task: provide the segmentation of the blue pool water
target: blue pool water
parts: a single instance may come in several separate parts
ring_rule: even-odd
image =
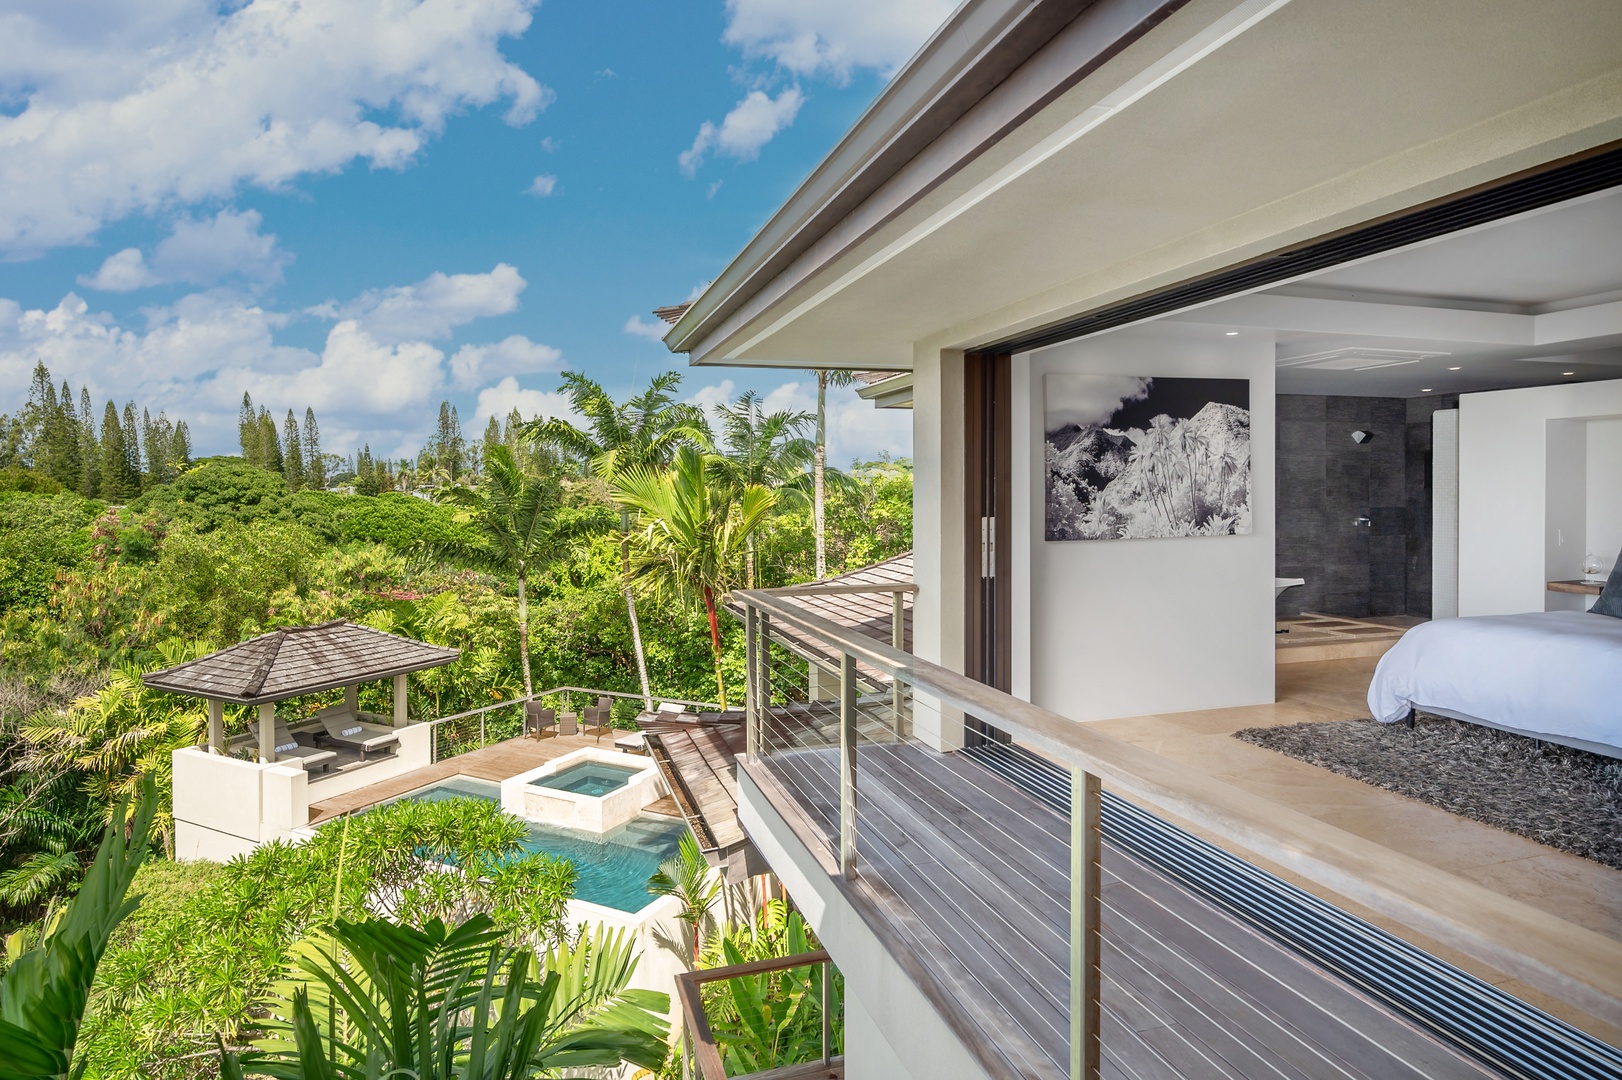
[[[639,770],[593,761],[585,761],[569,767],[553,775],[542,777],[532,781],[531,786],[564,791],[594,797],[600,797],[625,786]]]
[[[646,891],[646,883],[661,862],[677,853],[686,825],[670,818],[645,815],[602,835],[526,821],[528,835],[519,845],[527,852],[539,851],[571,861],[577,869],[576,898],[626,912],[636,912],[655,898]],[[439,801],[454,798],[478,798],[493,802],[499,801],[500,784],[463,776],[444,779],[398,797],[424,801]]]

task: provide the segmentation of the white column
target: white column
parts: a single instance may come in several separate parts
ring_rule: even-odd
[[[358,701],[358,684],[352,684],[344,687],[344,705],[351,715],[358,717],[359,712]]]
[[[964,577],[964,448],[963,444],[964,370],[962,351],[916,348],[914,354],[914,576],[920,591],[913,598],[913,654],[953,671],[963,671],[965,654],[964,629],[965,582]],[[921,692],[914,699],[913,734],[923,742],[943,751],[962,746],[962,713]]]
[[[216,699],[207,699],[208,719],[207,737],[209,750],[213,753],[225,753],[225,744],[223,728],[223,703]]]
[[[394,726],[398,728],[406,727],[408,720],[407,676],[402,674],[394,677],[393,682],[393,704]]]
[[[276,759],[274,744],[275,707],[274,703],[263,703],[258,706],[259,734],[259,759],[261,763],[273,763]]]

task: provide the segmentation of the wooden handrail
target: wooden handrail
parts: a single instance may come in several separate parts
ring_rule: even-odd
[[[991,723],[1022,743],[1078,771],[1096,774],[1117,790],[1202,828],[1317,884],[1514,977],[1609,1024],[1622,1026],[1622,943],[1119,739],[1041,708],[808,612],[790,599],[759,590],[734,592],[735,602],[798,625],[923,695]]]
[[[676,976],[677,997],[682,1006],[685,1025],[689,1032],[693,1058],[703,1080],[727,1080],[724,1064],[710,1027],[702,998],[701,987],[705,983],[813,965],[824,965],[824,986],[828,977],[828,967],[832,960],[826,950],[818,950],[786,957],[771,958],[722,967],[684,972]],[[828,1018],[824,1012],[824,1061],[828,1059]]]
[[[856,595],[870,593],[897,594],[916,594],[919,588],[915,583],[907,582],[841,585],[831,585],[809,584],[764,590],[774,596],[783,597],[846,595]],[[745,594],[733,592],[734,599]]]

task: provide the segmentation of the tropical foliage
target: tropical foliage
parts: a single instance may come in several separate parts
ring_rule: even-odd
[[[557,943],[540,955],[508,945],[488,915],[476,915],[450,929],[436,917],[421,928],[380,919],[338,920],[333,929],[300,943],[294,950],[295,971],[267,1000],[270,1016],[260,1049],[241,1056],[225,1054],[222,1071],[226,1077],[241,1076],[243,1064],[253,1073],[295,1080],[405,1075],[428,1080],[512,1080],[554,1074],[557,1069],[657,1064],[665,1057],[667,995],[627,988],[636,963],[631,939],[622,932],[602,931],[575,944]]]

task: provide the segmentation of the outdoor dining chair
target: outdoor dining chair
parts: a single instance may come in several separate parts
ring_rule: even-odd
[[[550,735],[557,737],[557,710],[543,707],[537,701],[529,701],[525,707],[525,735],[540,740]]]

